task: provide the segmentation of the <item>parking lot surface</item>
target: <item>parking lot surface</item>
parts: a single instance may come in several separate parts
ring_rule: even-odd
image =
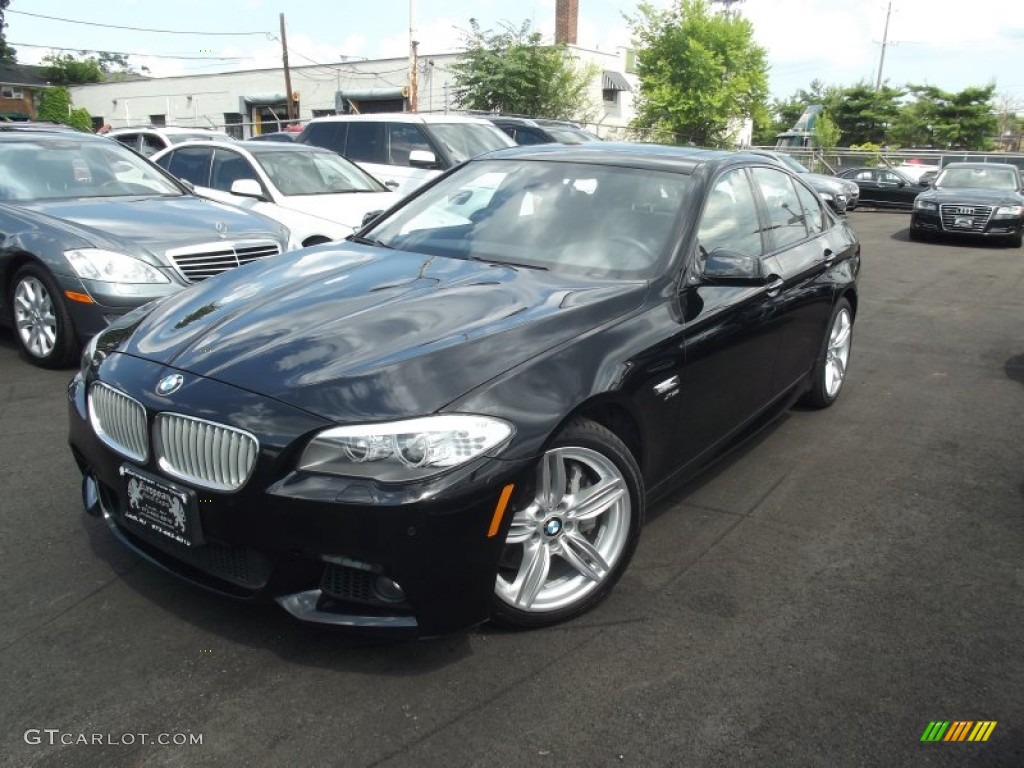
[[[863,243],[862,289],[849,378],[839,403],[825,412],[793,410],[745,447],[652,509],[634,562],[607,602],[577,621],[544,631],[514,634],[486,626],[455,636],[404,643],[376,643],[299,625],[275,607],[234,603],[187,586],[122,549],[99,522],[81,512],[80,478],[65,444],[65,387],[71,371],[38,371],[19,360],[10,331],[0,331],[0,682],[0,766],[463,766],[1022,765],[1024,753],[1024,250],[972,243],[910,243],[907,213],[856,212],[849,216]],[[985,721],[998,723],[985,743],[921,742],[930,721]]]

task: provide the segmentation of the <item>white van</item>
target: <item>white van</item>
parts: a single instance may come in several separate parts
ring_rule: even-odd
[[[309,122],[298,138],[300,142],[330,149],[356,163],[390,188],[404,195],[451,167],[472,157],[494,150],[515,145],[513,140],[488,120],[480,118],[446,115],[422,115],[414,113],[375,113],[352,115],[338,115],[316,118]]]

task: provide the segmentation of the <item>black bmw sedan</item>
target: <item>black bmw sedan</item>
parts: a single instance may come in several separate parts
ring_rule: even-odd
[[[270,597],[301,620],[352,628],[437,634],[491,619],[516,627],[540,627],[575,617],[599,603],[624,572],[640,537],[647,505],[798,400],[823,408],[840,396],[850,356],[861,252],[855,235],[798,176],[763,156],[652,146],[598,143],[507,149],[470,161],[439,178],[344,242],[324,245],[244,266],[126,316],[91,342],[69,388],[70,446],[82,472],[84,504],[127,546],[188,581],[242,599]]]

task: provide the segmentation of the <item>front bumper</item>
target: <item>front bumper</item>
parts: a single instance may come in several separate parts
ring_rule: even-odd
[[[911,214],[910,227],[912,231],[928,234],[951,235],[961,237],[986,238],[995,238],[1004,239],[1019,235],[1024,229],[1024,218],[991,218],[984,222],[981,227],[959,229],[945,226],[938,210],[914,209]]]
[[[78,338],[84,342],[104,329],[119,317],[138,307],[182,290],[186,286],[175,282],[155,284],[122,284],[82,279],[71,275],[55,275],[58,285],[62,292]],[[82,301],[83,296],[89,297],[92,301]]]
[[[85,383],[79,374],[69,385],[69,444],[83,476],[83,501],[87,511],[104,519],[118,539],[150,561],[188,581],[227,596],[244,600],[273,600],[301,620],[359,630],[434,635],[465,628],[489,618],[499,560],[517,496],[532,482],[533,463],[485,459],[424,483],[387,487],[343,478],[294,472],[291,468],[307,438],[327,425],[309,414],[215,381],[190,377],[188,402],[205,403],[207,419],[211,411],[240,414],[258,406],[262,425],[244,424],[260,438],[260,454],[249,482],[235,494],[195,489],[201,540],[189,547],[170,540],[124,517],[129,501],[121,466],[137,467],[150,475],[165,477],[152,460],[134,465],[98,439],[88,420]],[[121,359],[104,380],[113,386],[130,379],[158,378],[169,369],[117,354]],[[502,489],[511,482],[517,490],[496,534],[490,530]],[[139,396],[139,387],[130,390],[144,404],[150,424],[160,402],[158,396]],[[377,588],[381,581],[398,585],[405,597],[398,600]],[[162,410],[188,412],[184,408],[164,402]]]

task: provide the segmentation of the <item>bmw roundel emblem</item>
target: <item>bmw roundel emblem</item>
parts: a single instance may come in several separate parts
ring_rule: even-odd
[[[156,386],[156,394],[163,396],[167,396],[172,394],[179,390],[185,380],[181,374],[171,374],[161,379]]]
[[[223,222],[218,221],[215,225],[215,228],[221,238],[225,238],[228,229],[227,225]]]

